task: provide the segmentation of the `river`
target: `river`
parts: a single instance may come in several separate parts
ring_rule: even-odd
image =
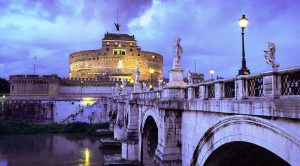
[[[31,134],[29,135],[0,135],[0,166],[99,166],[103,165],[104,161],[104,154],[107,153],[102,151],[98,148],[99,146],[98,138],[81,134]]]

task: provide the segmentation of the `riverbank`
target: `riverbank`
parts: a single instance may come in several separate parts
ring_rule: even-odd
[[[0,121],[0,135],[9,134],[24,134],[45,133],[83,133],[90,134],[94,133],[96,129],[108,129],[109,125],[108,123],[103,123],[91,124],[87,123],[77,122],[66,124],[38,124],[22,122],[2,121]]]

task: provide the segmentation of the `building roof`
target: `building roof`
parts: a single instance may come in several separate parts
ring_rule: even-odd
[[[104,36],[103,40],[118,40],[131,41],[135,41],[134,35],[131,36],[127,34],[120,34],[110,33],[106,33]]]

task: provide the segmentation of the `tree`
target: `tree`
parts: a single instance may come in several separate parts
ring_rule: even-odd
[[[10,86],[9,82],[5,79],[4,78],[0,78],[0,93],[10,93]]]

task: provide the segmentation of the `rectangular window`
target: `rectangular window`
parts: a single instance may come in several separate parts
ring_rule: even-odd
[[[113,49],[113,55],[126,55],[126,50],[124,49]]]

